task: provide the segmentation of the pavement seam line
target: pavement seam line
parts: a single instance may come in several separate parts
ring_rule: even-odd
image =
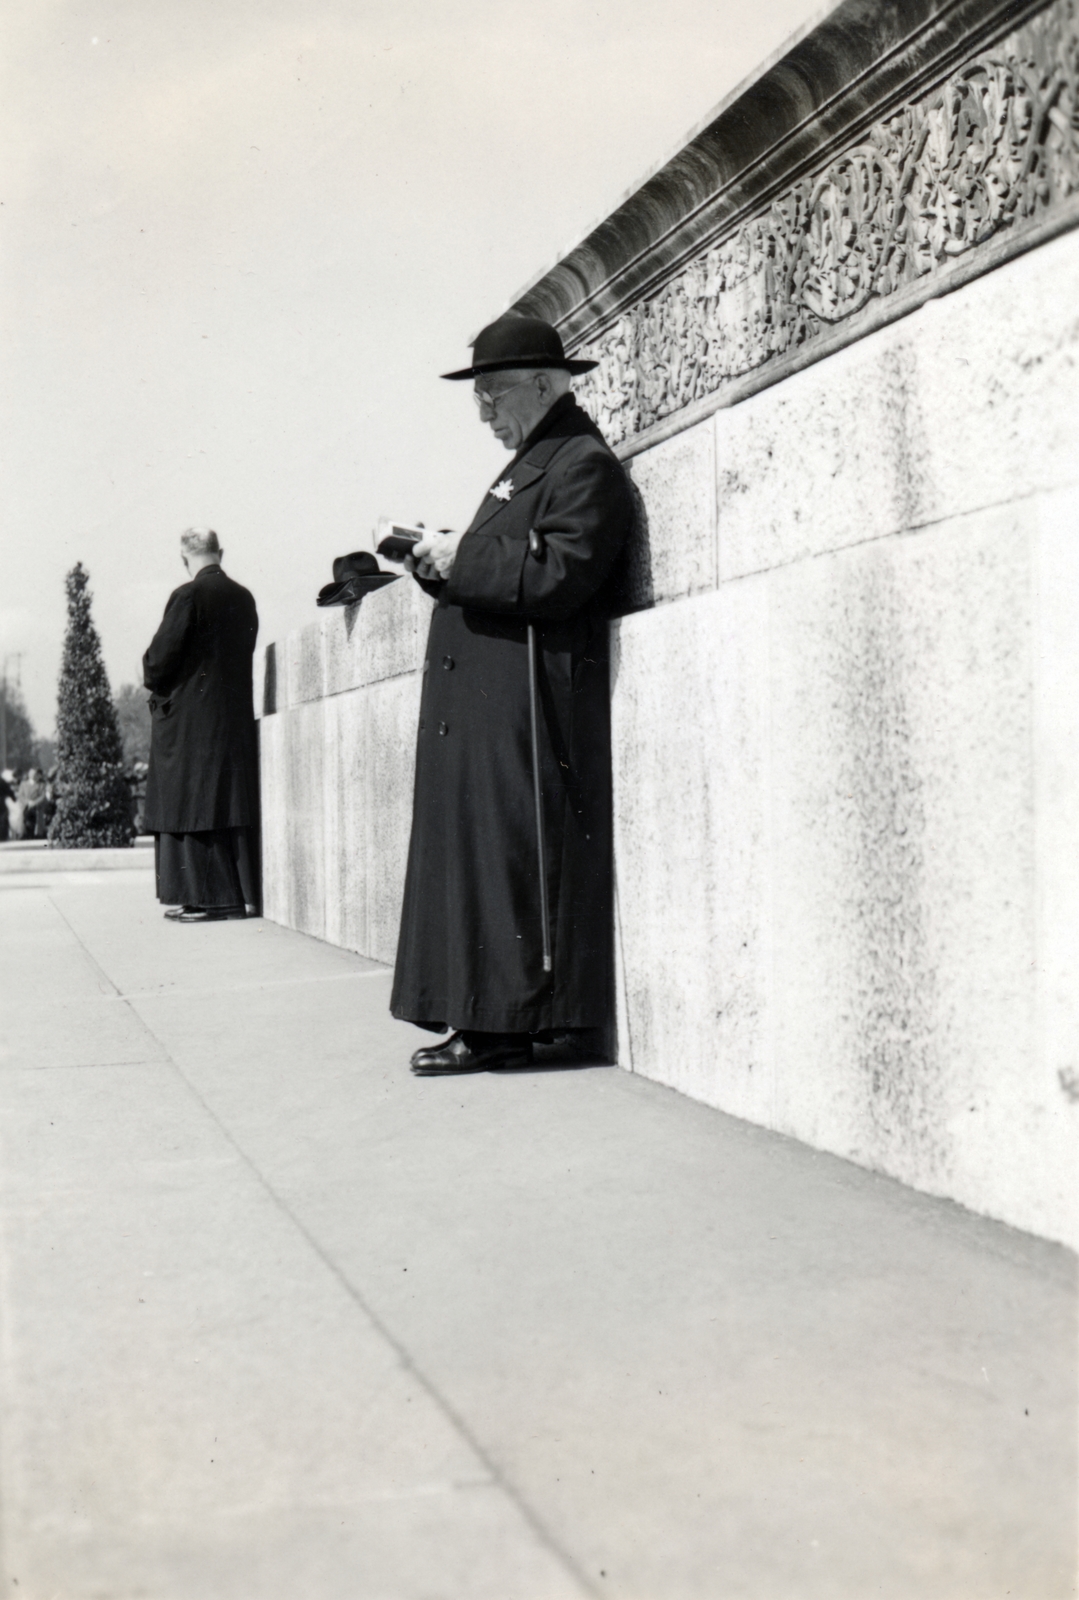
[[[67,1003],[92,1003],[101,999],[116,999],[127,1003],[136,999],[158,999],[255,990],[289,984],[336,982],[359,978],[363,979],[391,976],[392,968],[382,964],[358,971],[270,980],[251,980],[245,983],[215,987],[200,987],[159,991],[122,991],[107,974],[50,893],[47,898],[57,914],[65,924],[96,971],[109,986],[111,993],[107,995],[86,997],[85,1001],[76,1001]],[[145,1026],[140,1016],[139,1021]]]
[[[500,1488],[537,1540],[558,1561],[586,1595],[599,1600],[602,1592],[547,1528],[480,1441],[470,1426],[355,1286],[264,1175],[145,1020],[125,997],[136,1018],[162,1051],[169,1066],[279,1210],[284,1215],[372,1327],[393,1351],[405,1372],[409,1373],[490,1474],[492,1484]]]
[[[560,1544],[506,1476],[453,1405],[416,1363],[412,1356],[275,1189],[192,1082],[128,996],[122,994],[50,895],[52,905],[101,977],[130,1010],[142,1028],[164,1054],[161,1064],[170,1067],[269,1197],[380,1336],[393,1351],[404,1370],[410,1374],[490,1474],[492,1482],[500,1488],[539,1543],[549,1551],[586,1594],[598,1600],[601,1593],[571,1555]]]
[[[51,894],[47,894],[49,903],[65,925],[95,971],[108,986],[110,997],[122,997],[120,990],[93,955],[82,938]]]
[[[391,970],[387,966],[357,971],[317,976],[294,977],[268,980],[263,979],[216,987],[210,986],[158,991],[153,990],[131,991],[117,997],[132,1000],[146,1000],[239,992],[310,983],[328,983],[348,980],[391,977]]]
[[[13,1063],[0,1061],[0,1078],[9,1073],[35,1073],[85,1071],[126,1068],[142,1068],[172,1066],[171,1060],[159,1057],[142,1057],[132,1060],[120,1060],[100,1062],[60,1062],[48,1064]]]
[[[338,982],[348,979],[365,979],[391,976],[389,969],[311,977],[253,980],[249,982],[229,985],[160,990],[123,991],[116,989],[111,993],[86,996],[71,996],[55,1003],[64,1007],[145,1000],[150,1001],[255,991],[292,985]]]
[[[15,1350],[11,1298],[12,1253],[11,1224],[6,1187],[0,1193],[0,1414],[4,1423],[0,1453],[0,1573],[4,1581],[4,1593],[11,1593],[13,1575],[9,1562],[10,1556],[7,1518],[10,1504],[17,1490],[19,1471],[10,1442],[14,1431],[10,1413],[16,1409],[14,1397],[17,1387],[17,1359]],[[8,1166],[4,1156],[6,1131],[6,1110],[0,1118],[0,1172],[7,1173]]]

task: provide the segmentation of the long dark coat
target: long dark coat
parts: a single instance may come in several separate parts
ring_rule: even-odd
[[[449,582],[427,586],[439,599],[431,621],[419,728],[412,832],[391,1011],[414,1022],[488,1031],[538,1032],[547,1028],[602,1025],[610,1013],[613,933],[608,652],[609,597],[616,563],[632,522],[632,502],[626,474],[591,420],[568,395],[557,402],[484,499],[459,547]],[[540,736],[554,972],[543,971],[530,729],[526,623],[535,622],[540,640]],[[545,536],[546,554],[539,560],[528,552],[533,527]]]
[[[252,690],[252,661],[259,624],[253,596],[216,566],[206,566],[170,595],[161,625],[143,659],[145,686],[151,690],[151,746],[145,805],[145,828],[151,832],[187,833],[258,824],[258,754]]]

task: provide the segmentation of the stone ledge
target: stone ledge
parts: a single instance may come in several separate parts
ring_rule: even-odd
[[[792,46],[727,96],[685,146],[550,269],[519,294],[513,309],[554,320],[568,342],[582,343],[618,308],[646,295],[710,239],[730,229],[781,187],[840,147],[897,99],[917,92],[1002,30],[1013,29],[1045,0],[1016,5],[1003,0],[904,0],[903,6],[873,4],[873,0],[842,0],[821,22],[796,38]]]
[[[153,836],[145,835],[139,837],[130,848],[73,849],[52,849],[43,841],[13,841],[0,844],[0,878],[88,871],[151,871],[154,865]]]
[[[585,240],[520,297],[513,309],[550,316],[574,350],[587,343],[601,366],[580,384],[582,397],[610,441],[627,454],[763,387],[1075,223],[1079,212],[1079,9],[1074,0],[1016,6],[959,0],[892,5],[846,0],[723,107],[714,119]]]
[[[334,696],[352,689],[419,671],[427,633],[424,626],[434,602],[413,582],[402,581],[373,591],[354,606],[325,608],[310,623],[265,646],[256,692],[257,713],[264,716]]]

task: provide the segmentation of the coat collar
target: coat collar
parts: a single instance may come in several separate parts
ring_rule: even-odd
[[[587,435],[602,437],[592,420],[577,404],[573,395],[568,393],[558,399],[547,414],[522,444],[508,466],[493,483],[470,525],[473,531],[486,522],[512,502],[494,492],[504,483],[510,483],[514,494],[529,486],[541,477],[557,454],[571,438]]]

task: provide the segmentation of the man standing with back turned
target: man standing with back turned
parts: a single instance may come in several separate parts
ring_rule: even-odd
[[[181,536],[181,556],[191,580],[171,593],[160,627],[144,657],[144,684],[151,692],[151,749],[144,810],[146,830],[154,833],[158,899],[174,908],[164,914],[182,923],[241,918],[258,908],[258,754],[252,691],[252,661],[259,622],[253,596],[223,573],[218,535],[211,529],[189,529]]]
[[[626,473],[570,391],[570,378],[597,363],[566,358],[558,331],[542,320],[509,315],[486,327],[477,338],[470,367],[443,375],[454,381],[473,379],[479,414],[514,458],[486,495],[466,533],[433,535],[417,545],[408,563],[438,603],[431,620],[420,717],[412,831],[391,1010],[395,1016],[435,1031],[455,1030],[448,1041],[413,1054],[412,1072],[426,1076],[526,1065],[536,1036],[603,1025],[611,1011],[613,945],[609,701],[607,634],[615,567],[632,523],[632,500]]]

